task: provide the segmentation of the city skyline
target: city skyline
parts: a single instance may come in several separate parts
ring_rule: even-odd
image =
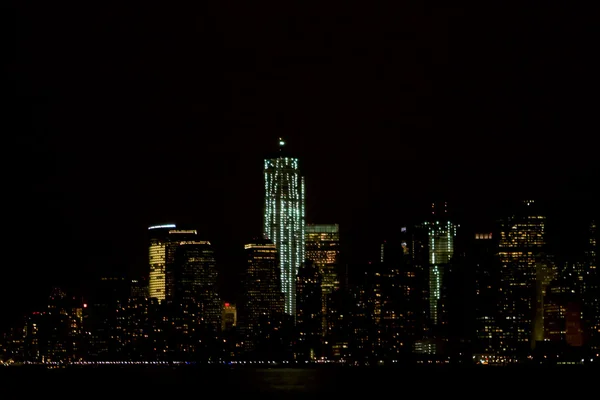
[[[173,223],[148,227],[148,278],[140,281],[120,276],[102,276],[93,292],[80,296],[55,287],[40,311],[29,312],[0,337],[0,354],[7,365],[40,364],[96,365],[93,363],[139,361],[219,363],[274,360],[278,363],[319,362],[389,365],[399,362],[403,365],[434,364],[501,365],[542,363],[552,365],[593,363],[600,348],[597,231],[595,222],[588,223],[582,252],[573,258],[555,257],[557,251],[546,241],[547,219],[537,201],[529,199],[514,203],[509,213],[494,228],[479,226],[458,236],[446,203],[432,203],[428,222],[400,228],[397,239],[380,243],[380,262],[367,262],[350,272],[352,282],[337,286],[338,224],[308,224],[307,257],[294,280],[294,315],[284,306],[291,293],[281,283],[287,272],[276,245],[266,238],[243,245],[246,259],[240,296],[231,303],[219,295],[215,254],[210,241],[198,240],[194,229],[185,229]]]
[[[505,200],[531,198],[548,205],[549,240],[562,251],[578,243],[571,233],[584,232],[588,211],[598,220],[598,197],[594,185],[600,178],[594,138],[595,104],[589,97],[598,87],[597,61],[593,55],[593,15],[568,14],[549,5],[520,13],[500,6],[484,10],[453,5],[442,8],[399,4],[389,9],[349,8],[344,17],[326,5],[313,14],[302,14],[282,3],[274,10],[232,12],[214,4],[208,12],[191,5],[189,11],[125,5],[118,11],[81,4],[77,11],[48,5],[14,9],[14,53],[11,48],[3,122],[7,138],[3,160],[7,238],[3,243],[6,264],[0,308],[8,320],[22,315],[14,304],[29,310],[44,302],[52,284],[81,290],[99,274],[132,270],[136,276],[144,271],[148,251],[144,237],[148,226],[165,223],[191,226],[214,245],[217,266],[232,295],[244,262],[243,245],[262,235],[263,159],[277,150],[277,139],[282,136],[301,163],[306,182],[306,223],[339,224],[342,263],[376,261],[381,240],[391,236],[398,227],[421,221],[432,201],[446,200],[462,225],[496,219]]]
[[[429,191],[427,196],[415,194],[413,199],[395,199],[399,205],[404,202],[406,210],[400,213],[385,195],[391,188],[380,184],[384,173],[370,181],[380,192],[375,199],[367,200],[368,208],[362,203],[362,210],[371,214],[362,214],[357,224],[349,223],[348,214],[331,213],[339,218],[327,218],[314,201],[319,198],[310,190],[318,186],[308,178],[308,195],[306,222],[311,223],[339,223],[341,232],[341,259],[343,264],[361,263],[377,260],[377,248],[382,240],[393,237],[398,225],[411,225],[426,217],[432,200],[440,199],[440,190]],[[244,234],[231,241],[223,242],[223,231],[213,230],[220,222],[208,224],[207,220],[215,221],[213,216],[189,209],[197,216],[186,219],[174,213],[172,218],[159,218],[146,214],[151,224],[176,222],[178,226],[200,227],[201,236],[215,241],[218,269],[223,272],[220,277],[220,285],[227,299],[236,291],[239,283],[236,279],[243,265],[242,244],[260,235],[263,197],[259,189],[252,198],[246,198],[246,203],[255,205],[253,215],[247,219],[255,221],[256,226],[243,226]],[[93,267],[75,277],[64,275],[52,282],[52,286],[65,286],[77,290],[101,274],[122,273],[136,276],[145,275],[147,252],[139,231],[143,226],[132,227],[138,232],[134,238],[131,230],[126,241],[122,243],[121,235],[115,232],[115,237],[104,237],[117,252],[110,256],[103,254],[95,260],[90,254],[84,255]],[[551,231],[555,241],[563,240],[570,245],[563,248],[569,250],[571,245],[579,246],[574,238],[578,235],[560,233],[560,229],[576,228],[575,233],[583,234],[586,221],[574,217],[589,214],[594,219],[593,197],[593,193],[580,192],[580,198],[574,199],[565,192],[564,196],[539,202],[546,205],[556,226]],[[502,216],[502,206],[509,200],[505,197],[492,200],[479,201],[457,197],[457,193],[450,191],[445,198],[451,199],[449,207],[453,218],[468,225],[474,222],[483,223],[487,219],[487,223],[494,224],[494,219]],[[589,185],[574,179],[570,182],[580,190],[591,190]],[[303,168],[311,171],[314,165],[300,158]],[[380,222],[386,218],[382,212],[388,212],[395,222]],[[155,209],[155,215],[167,215],[164,210]],[[331,210],[332,202],[328,201],[323,208]],[[375,235],[359,231],[375,229]],[[275,140],[270,144],[273,149],[279,140]],[[256,176],[253,182],[262,186]],[[260,158],[256,157],[255,164],[260,164]],[[80,254],[84,249],[73,249]],[[260,171],[254,170],[255,175],[260,176]],[[357,252],[356,243],[362,243]],[[43,289],[50,289],[48,282]],[[586,172],[591,175],[595,171],[591,170]],[[350,203],[350,218],[353,211]],[[271,152],[265,151],[265,158]],[[586,177],[585,172],[578,179]],[[87,246],[96,247],[92,242]]]

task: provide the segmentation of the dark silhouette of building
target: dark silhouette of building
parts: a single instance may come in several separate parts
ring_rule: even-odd
[[[265,357],[277,353],[280,357],[282,352],[286,351],[286,335],[292,335],[289,331],[290,318],[286,318],[284,314],[284,295],[281,289],[279,262],[279,256],[276,245],[269,240],[257,240],[252,243],[245,245],[247,267],[243,279],[243,290],[242,301],[238,303],[239,323],[242,346],[248,355],[252,354],[256,357]]]
[[[322,278],[320,268],[311,261],[307,260],[300,269],[296,281],[296,308],[297,312],[296,321],[296,330],[298,334],[296,345],[296,352],[299,359],[307,360],[314,359],[322,355],[322,342],[323,336],[322,331],[323,319],[322,315],[323,309]]]

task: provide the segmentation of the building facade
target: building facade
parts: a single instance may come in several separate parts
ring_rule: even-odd
[[[302,359],[307,360],[314,360],[316,356],[320,356],[322,353],[323,319],[322,314],[323,310],[322,277],[319,268],[312,261],[307,260],[300,269],[297,278],[296,286],[297,300],[297,313],[296,324],[298,333],[297,340],[297,356]]]
[[[305,200],[304,179],[300,174],[298,158],[288,156],[283,152],[284,142],[280,140],[279,155],[264,160],[264,173],[265,195],[263,236],[274,243],[278,251],[282,290],[285,295],[285,312],[290,315],[295,316],[296,312],[295,288],[296,278],[300,266],[305,260]]]
[[[217,288],[217,281],[218,275],[213,248],[208,240],[179,241],[174,257],[173,276],[173,303],[181,310],[188,310],[190,315],[196,318],[189,323],[196,323],[203,328],[215,332],[219,330],[221,326],[222,305]]]
[[[285,297],[281,289],[281,276],[279,266],[279,257],[275,244],[268,240],[260,240],[245,245],[247,267],[243,281],[244,291],[242,301],[237,307],[239,314],[242,334],[246,343],[243,347],[250,349],[254,347],[254,343],[261,337],[267,335],[270,328],[269,323],[275,322],[284,311]]]
[[[174,284],[173,275],[173,268],[175,261],[175,252],[180,243],[196,239],[197,234],[197,230],[187,230],[177,229],[176,224],[166,224],[162,225],[156,225],[148,227],[149,239],[149,264],[148,287],[148,297],[155,298],[160,302],[167,300],[172,302]]]
[[[148,228],[149,240],[149,269],[148,294],[150,298],[155,298],[162,302],[166,297],[166,256],[169,231],[177,227],[173,224],[151,226]]]
[[[457,231],[457,225],[450,221],[447,214],[447,203],[432,203],[432,214],[431,219],[422,225],[427,230],[429,262],[429,317],[431,325],[437,325],[439,322],[439,312],[442,284],[444,272],[454,254],[454,248]]]
[[[593,350],[600,351],[600,271],[598,267],[598,250],[597,246],[598,240],[598,235],[597,226],[595,221],[591,221],[588,230],[588,237],[584,260],[585,270],[583,277],[583,289],[582,287],[585,315],[585,324],[588,335],[590,346]]]
[[[339,224],[307,224],[305,232],[306,244],[306,259],[312,262],[319,271],[322,280],[321,284],[322,296],[322,313],[323,317],[327,314],[327,297],[334,291],[340,289],[339,270],[339,248],[340,244],[339,237]],[[323,318],[323,330],[325,331],[326,327],[326,322]]]
[[[505,354],[525,353],[531,349],[534,330],[534,323],[536,312],[536,284],[539,261],[545,245],[546,217],[542,215],[533,200],[526,200],[516,207],[510,215],[500,221],[500,232],[498,253],[501,271],[500,282],[499,316],[502,326],[501,352]]]

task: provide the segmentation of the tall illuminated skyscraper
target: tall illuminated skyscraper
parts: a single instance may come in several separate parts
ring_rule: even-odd
[[[306,259],[311,261],[318,270],[321,277],[322,305],[323,329],[326,330],[327,298],[334,290],[340,289],[340,281],[338,275],[338,264],[340,240],[339,235],[339,224],[307,224],[305,229],[306,247]]]
[[[175,252],[177,248],[183,241],[196,239],[197,230],[185,230],[177,229],[175,224],[154,225],[148,228],[149,236],[149,269],[148,292],[148,297],[158,299],[159,301],[172,300],[173,292],[173,271]]]
[[[457,226],[448,219],[447,214],[447,203],[432,203],[432,217],[430,221],[424,223],[423,225],[427,230],[429,254],[429,314],[430,320],[435,326],[439,321],[439,305],[441,297],[441,290],[444,270],[454,254],[454,248]]]
[[[166,294],[166,281],[165,276],[166,268],[167,248],[169,231],[177,227],[173,224],[167,224],[163,225],[149,226],[149,269],[148,296],[151,298],[156,298],[160,301],[165,300]]]
[[[296,312],[295,288],[298,271],[305,258],[305,200],[304,179],[300,174],[298,159],[285,154],[283,150],[285,143],[280,137],[278,155],[264,160],[265,195],[263,236],[275,244],[279,253],[282,291],[285,295],[285,312],[290,315],[295,316]]]
[[[337,272],[338,264],[340,240],[339,235],[339,224],[307,224],[305,229],[306,251],[306,258],[314,263],[318,268],[322,278],[322,288],[324,297],[340,287],[339,277]]]
[[[528,351],[531,347],[531,343],[533,338],[536,309],[536,292],[538,272],[546,274],[544,266],[539,264],[545,244],[545,229],[546,217],[539,212],[533,200],[526,200],[519,207],[515,208],[514,213],[501,221],[498,254],[501,266],[501,276],[499,309],[500,319],[503,323],[501,328],[500,353],[511,354]]]

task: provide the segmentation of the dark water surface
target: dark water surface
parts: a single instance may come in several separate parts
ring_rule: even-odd
[[[183,393],[198,398],[222,398],[242,394],[261,394],[269,398],[312,397],[319,394],[332,394],[366,399],[412,397],[427,399],[433,396],[457,396],[462,398],[539,397],[540,395],[554,397],[594,389],[600,376],[598,369],[577,367],[535,368],[510,368],[494,367],[472,368],[297,368],[263,368],[125,367],[97,367],[67,368],[50,370],[27,367],[0,368],[0,383],[3,388],[2,399],[21,398],[37,391],[56,399],[77,398],[97,398],[101,395],[116,398],[134,397],[161,398],[166,394]],[[16,392],[8,391],[9,387],[17,388]]]

